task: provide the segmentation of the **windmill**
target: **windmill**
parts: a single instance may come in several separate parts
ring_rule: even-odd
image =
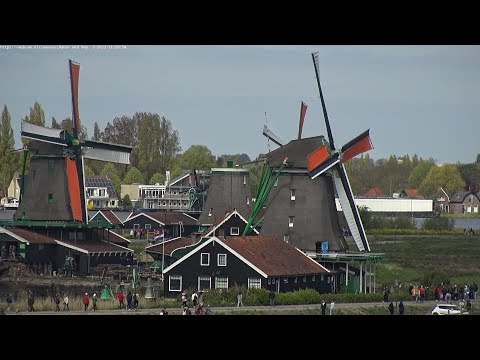
[[[356,245],[360,251],[370,251],[370,247],[364,229],[354,198],[345,168],[343,164],[353,157],[369,150],[373,148],[369,135],[369,129],[347,143],[339,150],[335,149],[334,141],[322,92],[319,76],[318,53],[312,53],[312,58],[314,65],[317,83],[319,91],[329,142],[324,144],[308,155],[307,159],[309,176],[314,179],[330,170],[332,173],[335,186],[343,212]]]
[[[22,183],[22,199],[16,214],[16,219],[27,220],[54,220],[72,222],[88,223],[85,191],[84,158],[129,165],[132,148],[128,146],[113,144],[90,140],[79,141],[80,121],[78,103],[78,92],[80,65],[69,59],[69,68],[71,88],[73,131],[48,128],[22,121],[21,130],[21,136],[32,140],[29,145],[29,152],[31,156],[29,175],[25,178],[25,189]]]

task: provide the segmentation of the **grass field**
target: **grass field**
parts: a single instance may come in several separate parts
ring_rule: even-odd
[[[375,235],[369,237],[372,252],[380,252],[386,254],[387,261],[377,265],[377,284],[388,283],[393,284],[396,278],[405,284],[410,283],[418,284],[429,278],[445,278],[454,284],[470,284],[474,282],[480,283],[480,237],[452,236],[390,236]]]

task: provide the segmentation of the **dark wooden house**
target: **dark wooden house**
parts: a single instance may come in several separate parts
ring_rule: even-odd
[[[155,230],[164,231],[165,235],[165,239],[186,236],[188,236],[198,230],[198,221],[193,217],[185,213],[173,212],[143,212],[136,214],[132,213],[130,217],[122,223],[125,229],[132,229],[138,231],[145,229],[147,233],[152,232]]]

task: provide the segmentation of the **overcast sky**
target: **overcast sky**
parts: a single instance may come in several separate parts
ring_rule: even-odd
[[[311,52],[319,52],[320,79],[335,142],[337,148],[369,128],[374,149],[369,154],[375,159],[396,155],[417,154],[424,158],[433,157],[437,163],[472,163],[480,151],[480,46],[324,46],[224,46],[128,46],[124,49],[102,50],[90,45],[80,49],[60,49],[49,44],[49,49],[25,49],[0,47],[0,106],[7,105],[11,115],[16,147],[20,147],[20,122],[37,100],[45,111],[46,125],[50,127],[52,115],[58,121],[71,116],[71,99],[68,66],[68,58],[80,63],[79,108],[82,124],[87,127],[89,138],[93,135],[93,125],[97,121],[102,129],[117,116],[131,116],[138,111],[157,113],[170,120],[179,133],[183,151],[196,144],[207,145],[214,155],[246,153],[253,159],[268,150],[267,139],[261,134],[266,118],[270,129],[285,142],[297,137],[301,100],[308,105],[302,137],[327,136],[311,56]],[[270,142],[270,151],[277,147]]]

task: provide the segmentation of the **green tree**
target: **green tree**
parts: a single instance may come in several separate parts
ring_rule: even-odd
[[[143,175],[137,168],[133,167],[131,167],[129,171],[127,173],[123,180],[123,184],[129,185],[134,183],[143,184],[144,184],[145,181]]]
[[[138,168],[138,158],[139,136],[139,122],[144,113],[137,113],[136,112],[133,117],[123,116],[114,118],[113,123],[108,122],[103,132],[101,132],[101,140],[105,142],[126,145],[132,147],[132,152],[130,156],[130,164]]]
[[[144,174],[146,179],[149,179],[160,167],[160,150],[159,146],[160,130],[160,118],[157,114],[143,113],[139,123],[139,135],[140,141],[138,151],[138,169]]]
[[[457,166],[452,164],[447,164],[440,166],[432,166],[427,176],[420,186],[419,190],[422,195],[426,197],[432,197],[436,195],[441,187],[449,194],[452,194],[453,192],[463,190],[465,186],[465,182],[462,178]]]
[[[114,165],[111,163],[106,163],[104,167],[101,172],[102,177],[103,176],[107,176],[107,178],[111,180],[112,183],[117,194],[121,194],[121,181],[119,176]]]
[[[181,157],[180,163],[183,170],[189,170],[193,169],[200,170],[209,170],[216,165],[215,159],[210,150],[207,146],[201,145],[192,145],[189,149],[184,152]]]
[[[41,126],[45,126],[45,116],[44,111],[41,106],[38,102],[35,102],[33,107],[30,108],[30,112],[28,116],[26,116],[23,120],[27,122]]]
[[[435,161],[431,158],[427,160],[418,160],[416,165],[411,172],[408,178],[408,183],[411,188],[417,189],[425,179],[431,168],[431,167],[435,166]]]
[[[55,117],[52,117],[52,121],[51,128],[54,129],[59,129],[61,128],[59,123],[56,121]]]
[[[68,131],[73,134],[73,122],[68,116],[66,119],[62,120],[60,124],[60,128]],[[80,141],[85,141],[88,137],[88,133],[86,128],[84,125],[80,125],[80,129],[78,133],[78,137]]]
[[[18,165],[18,155],[14,152],[15,148],[15,144],[11,122],[11,118],[7,106],[5,105],[1,115],[0,134],[0,188],[6,194],[9,185],[13,177],[15,171]]]
[[[124,207],[126,208],[130,208],[132,207],[132,203],[130,198],[128,194],[127,194],[123,197],[122,202]]]
[[[97,122],[95,122],[94,127],[94,134],[91,140],[100,141],[102,137],[102,134],[99,126]]]
[[[160,123],[160,135],[158,144],[160,153],[160,165],[159,170],[163,172],[172,167],[172,163],[177,154],[181,151],[180,138],[177,130],[174,130],[171,121],[162,116]]]
[[[164,174],[157,172],[151,178],[149,182],[150,185],[155,185],[156,183],[163,184],[165,183],[166,177]]]
[[[84,170],[85,176],[92,176],[96,175],[94,171],[89,166],[85,164],[84,166]]]

